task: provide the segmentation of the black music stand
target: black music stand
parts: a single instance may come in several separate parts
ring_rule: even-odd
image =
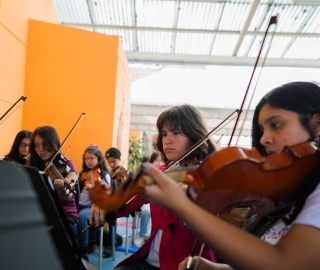
[[[22,193],[27,191],[33,193],[30,189],[30,184],[36,194],[33,194],[33,202],[36,206],[31,209],[30,206],[26,206],[23,198],[19,197],[11,201],[10,207],[23,208],[23,215],[29,216],[39,212],[39,205],[41,213],[45,214],[41,216],[41,222],[38,220],[37,229],[31,232],[24,232],[19,234],[19,241],[25,245],[20,253],[25,253],[29,254],[32,261],[36,261],[40,259],[45,261],[45,267],[40,268],[29,267],[28,264],[23,263],[23,269],[87,269],[81,258],[80,252],[77,246],[76,240],[56,195],[50,185],[51,182],[46,175],[34,168],[26,167],[10,162],[1,161],[0,166],[0,174],[3,179],[0,184],[1,193],[3,183],[10,182],[15,183],[8,186],[7,191],[8,193],[12,192],[13,194],[17,192],[16,186],[23,185],[20,189]],[[43,253],[47,252],[48,246],[54,249],[55,255],[50,258],[43,259]],[[25,227],[23,221],[17,220],[16,227],[19,232],[21,227]],[[17,209],[11,209],[14,218],[20,214],[21,210],[17,213]],[[56,268],[50,268],[52,259],[55,262]],[[39,233],[40,229],[38,228],[41,224],[43,234]],[[20,245],[20,242],[15,242],[16,247]],[[13,260],[18,253],[14,252]],[[39,246],[36,252],[34,246]],[[9,267],[12,269],[19,269],[15,267]],[[50,240],[46,241],[47,237]],[[5,215],[0,217],[7,217]]]
[[[1,249],[0,264],[2,269],[14,269],[18,270],[27,269],[64,269],[58,257],[54,244],[48,232],[48,227],[44,216],[38,201],[37,195],[33,189],[30,178],[23,166],[15,164],[12,162],[0,160],[0,229]]]

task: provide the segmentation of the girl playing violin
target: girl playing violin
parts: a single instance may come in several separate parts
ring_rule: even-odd
[[[27,130],[21,130],[16,136],[11,149],[9,153],[4,157],[4,160],[12,161],[16,163],[21,163],[19,164],[25,165],[27,161],[29,153],[29,149],[30,141],[32,134],[32,132]]]
[[[50,172],[50,177],[58,196],[60,202],[68,220],[70,226],[75,233],[76,234],[75,224],[78,224],[78,213],[74,195],[67,190],[64,182],[78,179],[75,166],[73,162],[65,158],[60,154],[58,154],[52,164],[62,173],[60,175],[66,179],[60,179]],[[60,148],[60,140],[56,129],[50,126],[42,126],[35,129],[32,135],[30,143],[30,156],[28,160],[27,165],[35,167],[43,171],[47,166],[47,164],[57,152]]]
[[[155,179],[156,185],[146,186],[146,198],[164,207],[185,221],[197,234],[226,264],[216,264],[198,257],[193,262],[192,266],[198,265],[198,269],[252,269],[256,270],[263,269],[320,269],[320,184],[320,175],[318,167],[307,180],[307,184],[303,190],[299,191],[294,207],[277,211],[271,215],[258,219],[252,226],[249,233],[239,229],[217,218],[191,201],[179,187],[177,183],[148,163],[144,171]],[[252,145],[264,156],[279,154],[286,147],[309,141],[317,141],[320,134],[320,89],[317,85],[307,82],[293,82],[281,86],[273,90],[264,96],[257,106],[254,113],[252,135]],[[180,263],[179,269],[186,269],[186,259]]]
[[[85,260],[88,260],[88,248],[92,248],[96,242],[96,233],[94,228],[86,229],[89,223],[89,214],[92,207],[92,214],[94,214],[99,221],[101,218],[103,223],[104,219],[104,211],[100,210],[97,206],[93,205],[90,199],[89,194],[92,187],[97,184],[104,184],[110,187],[111,181],[111,177],[109,173],[105,162],[104,157],[100,149],[96,146],[90,146],[85,149],[83,156],[82,170],[79,175],[79,181],[81,193],[80,192],[79,206],[79,210],[80,232],[78,239],[78,244],[81,249],[82,255]]]
[[[150,238],[132,255],[118,264],[115,269],[119,270],[130,269],[157,269],[176,270],[181,260],[190,254],[196,238],[192,232],[184,222],[163,208],[154,204],[150,204],[151,220],[152,221]],[[202,138],[207,132],[203,119],[199,111],[191,105],[183,105],[174,107],[165,111],[158,117],[157,124],[158,133],[157,146],[163,157],[164,161],[168,164],[184,155],[188,149]],[[180,166],[188,166],[195,163],[200,163],[204,158],[215,150],[213,143],[208,139],[204,144],[191,154],[184,161],[180,162]],[[139,195],[127,204],[124,210],[118,212],[118,217],[126,215],[138,209],[144,204],[150,203]],[[205,249],[202,255],[210,261],[215,261],[215,257],[211,250]],[[199,252],[200,246],[195,251]],[[179,188],[179,193],[183,189]]]

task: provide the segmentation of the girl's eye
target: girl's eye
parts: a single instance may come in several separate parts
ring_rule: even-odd
[[[271,123],[271,127],[274,129],[278,129],[281,125],[280,123],[274,122],[276,123]]]
[[[162,137],[164,137],[168,134],[165,132],[163,132],[161,133]]]

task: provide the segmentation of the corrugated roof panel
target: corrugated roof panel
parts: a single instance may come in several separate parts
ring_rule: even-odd
[[[117,25],[131,25],[130,14],[130,6],[127,4],[125,4],[129,2],[124,3],[124,0],[112,1],[99,0],[95,0],[94,3],[94,15],[96,19],[96,23],[98,24]],[[129,8],[129,13],[128,11]]]
[[[308,15],[308,11],[313,8],[310,8],[312,7],[304,8],[300,6],[286,6],[286,7],[280,14],[279,12],[277,31],[280,32],[299,32],[305,23],[305,21]]]
[[[186,54],[203,55],[207,55],[208,51],[208,47],[211,41],[212,37],[212,35],[208,34],[201,34],[183,33],[179,33],[178,35],[177,33],[176,41],[175,52],[181,54]]]
[[[249,4],[241,3],[240,4],[234,3],[235,4],[229,3],[228,3],[223,4],[224,5],[223,12],[220,23],[219,24],[219,29],[222,30],[236,30],[240,31],[241,30],[250,10],[250,6]]]
[[[240,50],[238,55],[241,56],[245,56],[252,57],[256,58],[257,57],[260,50],[263,39],[263,36],[256,37],[252,35],[247,35],[244,40],[242,47]],[[271,38],[271,36],[268,36],[265,41],[264,48],[261,56],[263,57],[265,55],[267,46],[270,42]],[[247,53],[247,45],[250,44],[250,49]]]
[[[211,54],[217,56],[231,56],[234,49],[234,45],[236,44],[238,37],[238,35],[216,35]]]
[[[292,45],[288,51],[285,56],[285,58],[310,59],[320,59],[320,49],[319,51],[320,45],[320,39],[318,38],[297,38],[296,42]]]
[[[52,0],[55,8],[58,12],[57,13],[60,22],[84,23],[91,23],[91,21],[87,4],[85,0],[71,0],[67,1],[61,0]]]
[[[162,32],[142,31],[137,31],[137,33],[139,41],[139,51],[142,52],[151,52],[166,53],[170,53],[171,51],[171,41],[172,33],[166,32]]]
[[[175,1],[171,1],[143,0],[136,0],[136,7],[135,5],[137,25],[138,26],[161,27],[173,27]]]
[[[217,29],[217,22],[219,18],[220,11],[219,4],[209,3],[181,2],[180,4],[178,18],[178,23],[176,27],[186,29]]]
[[[255,37],[252,35],[246,35],[244,38],[239,50],[237,56],[242,57],[248,56],[247,55],[249,46],[250,47],[251,47]]]
[[[307,22],[302,30],[302,32],[319,33],[320,33],[320,7],[316,7],[314,10],[313,14],[311,16],[309,21]]]
[[[266,28],[270,20],[270,18],[272,15],[267,17],[266,14],[268,11],[268,6],[266,5],[259,5],[257,8],[255,13],[252,19],[248,28],[248,31],[265,31]],[[273,15],[275,15],[274,13]]]
[[[278,58],[282,57],[283,53],[287,46],[290,42],[291,41],[291,37],[273,37],[273,40],[271,37],[266,39],[265,49],[263,51],[263,55],[261,56],[265,57],[267,52],[268,49],[269,51],[267,55],[267,58]],[[271,45],[270,43],[271,41]]]
[[[271,17],[278,14],[278,21],[276,33],[284,32],[284,36],[275,36],[268,57],[278,58],[303,59],[315,59],[319,58],[320,8],[316,6],[308,6],[294,5],[292,0],[260,0],[255,9],[256,0],[227,0],[223,2],[206,1],[140,0],[52,0],[60,21],[64,24],[103,34],[118,35],[122,41],[125,51],[180,54],[232,56],[235,50],[238,57],[256,57],[265,31]],[[240,34],[210,33],[199,32],[203,30],[226,31],[244,31],[245,36],[243,40],[239,39]],[[258,32],[257,36],[247,32],[243,27],[249,19],[248,32]],[[298,35],[302,33],[317,33],[316,37]],[[154,31],[147,29],[134,29],[138,27],[160,28]],[[179,29],[194,29],[194,32],[179,32]],[[172,28],[172,31],[161,31],[161,28]],[[254,11],[252,18],[248,17],[250,11]],[[97,28],[89,27],[90,24],[95,24]],[[240,45],[239,51],[236,45]],[[109,28],[114,25],[115,29]],[[268,33],[271,34],[272,27]],[[293,33],[292,37],[287,35]]]

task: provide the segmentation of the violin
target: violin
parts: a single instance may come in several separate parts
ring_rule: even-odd
[[[175,170],[182,170],[187,167],[194,166],[196,166],[200,164],[200,162],[195,156],[191,155],[188,156],[182,159],[178,162],[176,162],[174,161],[169,163],[167,167],[165,167],[163,171],[166,172],[170,170],[170,171]]]
[[[67,165],[67,159],[60,153],[59,153],[54,157],[53,161],[46,165],[45,173],[49,175],[50,179],[53,181],[56,179],[62,179],[64,182],[64,186],[66,195],[68,195],[71,193],[76,193],[75,188],[77,181],[72,179],[70,180],[66,179],[65,177],[71,172],[71,168]]]
[[[82,173],[79,178],[83,181],[84,181],[84,186],[92,185],[93,186],[101,181],[101,176],[100,178],[101,171],[102,170],[98,167],[94,169],[90,169]]]
[[[120,166],[113,172],[113,173],[111,177],[111,178],[116,180],[121,183],[127,180],[128,176],[128,172],[127,171],[124,167]]]
[[[240,206],[252,207],[257,213],[266,214],[270,213],[282,207],[293,205],[294,201],[299,189],[303,187],[306,178],[320,165],[319,150],[313,142],[306,142],[289,147],[285,147],[281,153],[272,155],[265,157],[261,156],[257,149],[247,149],[236,147],[232,147],[226,148],[210,155],[196,168],[188,168],[188,170],[168,172],[166,174],[175,180],[189,185],[188,190],[188,196],[193,200],[201,207],[215,214],[223,213]],[[134,196],[144,194],[144,187],[153,182],[151,178],[140,171],[135,179],[128,181],[121,186],[113,193],[110,189],[102,186],[95,186],[90,193],[91,199],[97,206],[108,211],[114,211],[118,209]]]

